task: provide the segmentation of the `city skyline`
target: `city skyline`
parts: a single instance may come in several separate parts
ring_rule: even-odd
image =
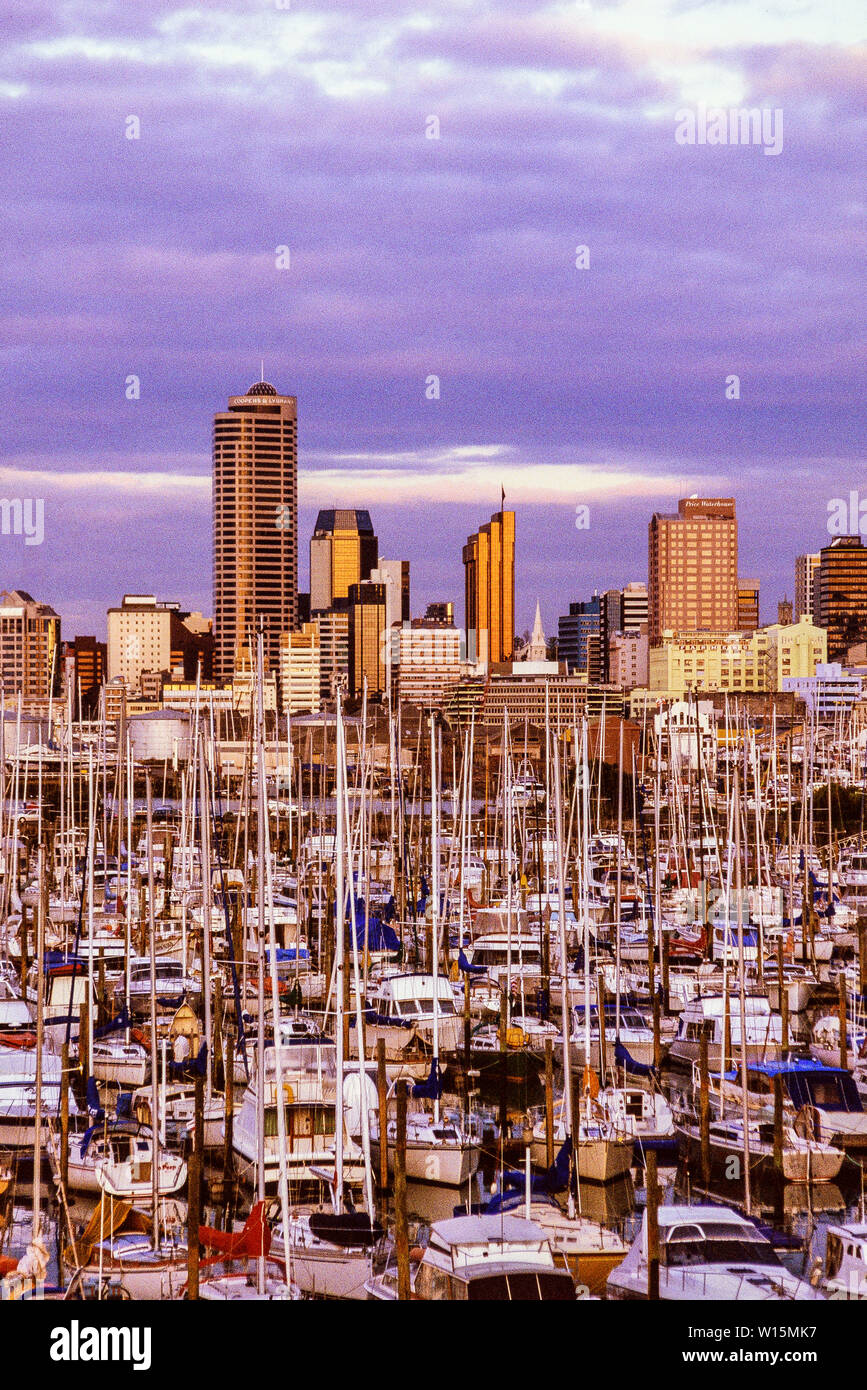
[[[7,349],[0,394],[5,418],[1,494],[45,499],[44,543],[1,537],[5,586],[34,592],[61,612],[65,633],[104,633],[105,612],[127,592],[154,589],[193,610],[211,611],[209,421],[260,374],[299,400],[299,586],[306,588],[306,545],[320,507],[369,508],[385,552],[413,560],[414,610],[450,596],[462,621],[461,545],[501,496],[518,512],[515,628],[530,628],[538,596],[548,632],[569,603],[646,576],[646,519],[692,493],[737,498],[741,572],[761,578],[763,622],[794,587],[794,558],[826,544],[828,501],[858,487],[863,468],[860,181],[864,165],[857,118],[865,85],[854,54],[867,22],[855,4],[764,7],[637,0],[589,5],[446,3],[423,14],[394,0],[260,6],[253,25],[246,2],[194,8],[163,0],[141,15],[116,2],[9,18],[2,87],[14,237],[0,280]],[[674,138],[679,110],[714,105],[783,110],[784,143],[775,159],[758,149],[683,145]],[[575,506],[590,506],[590,529],[575,528]],[[725,381],[739,376],[740,399],[726,399]]]

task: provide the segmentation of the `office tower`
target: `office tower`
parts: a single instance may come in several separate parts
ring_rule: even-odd
[[[393,699],[409,703],[423,709],[441,708],[459,685],[462,670],[461,633],[451,622],[425,617],[391,629]]]
[[[598,683],[601,679],[601,598],[597,593],[589,601],[570,603],[568,614],[558,618],[558,658],[566,662],[569,674],[586,674],[591,683]]]
[[[308,622],[298,631],[281,634],[280,684],[282,700],[282,712],[291,714],[316,711],[320,708],[321,694],[320,634],[318,624],[314,622]]]
[[[820,553],[816,587],[818,599],[818,624],[827,630],[827,654],[829,662],[845,653],[848,646],[864,640],[867,635],[867,550],[861,536],[836,536]]]
[[[425,610],[424,619],[426,623],[437,623],[447,626],[454,626],[454,604],[450,601],[442,601],[429,604]]]
[[[786,597],[782,600],[778,601],[778,610],[777,621],[778,625],[783,626],[791,625],[793,621],[793,603]]]
[[[227,410],[214,417],[213,452],[215,676],[219,682],[230,682],[243,649],[248,646],[255,654],[257,625],[262,621],[266,664],[272,671],[278,670],[281,634],[297,626],[298,517],[297,498],[297,398],[278,394],[271,384],[261,381],[250,387],[246,395],[229,397]]]
[[[385,584],[386,590],[386,627],[390,628],[394,623],[408,622],[410,618],[410,561],[388,560],[380,559],[375,568],[371,570],[369,577],[372,582]]]
[[[318,614],[313,620],[319,630],[320,658],[320,698],[323,703],[336,701],[338,690],[346,691],[349,683],[349,624],[350,620],[348,599],[337,600],[339,606]]]
[[[607,680],[609,660],[610,643],[614,633],[620,630],[622,625],[622,591],[618,589],[611,589],[603,592],[601,597],[600,640],[600,656],[602,671],[602,679]]]
[[[465,569],[465,620],[467,632],[468,654],[471,661],[484,665],[511,660],[514,649],[514,584],[515,512],[502,510],[470,537],[462,552]]]
[[[639,630],[632,629],[612,634],[609,646],[609,658],[608,683],[625,690],[646,686],[648,679],[648,655],[649,651],[647,625],[645,621]]]
[[[368,697],[387,690],[387,672],[391,655],[386,626],[386,585],[368,580],[349,586],[349,690],[354,697],[362,697],[366,685]]]
[[[38,603],[27,591],[3,591],[0,595],[0,687],[5,698],[20,693],[25,700],[45,700],[60,689],[61,654],[60,617],[49,605]]]
[[[179,680],[194,680],[199,672],[203,681],[211,677],[213,639],[211,622],[199,613],[190,614],[182,611],[176,602],[158,601],[154,595],[124,595],[121,607],[109,609],[107,614],[108,634],[107,654],[108,680],[121,678],[129,691],[139,689],[143,673],[163,673]]]
[[[755,631],[759,625],[759,610],[760,584],[758,579],[738,578],[738,608],[737,631]]]
[[[93,718],[97,712],[100,692],[107,678],[107,644],[98,642],[94,636],[75,636],[74,641],[63,643],[64,680],[61,688],[66,689],[67,681],[71,687],[73,713],[83,718]]]
[[[621,632],[639,632],[642,626],[648,624],[648,592],[647,585],[642,582],[629,582],[622,591],[621,598]]]
[[[816,586],[817,574],[820,561],[820,553],[799,555],[795,562],[795,588],[794,617],[797,622],[804,615],[812,617],[814,622],[818,622],[818,595]]]
[[[737,529],[734,498],[691,498],[679,500],[677,515],[654,514],[649,525],[649,633],[651,646],[660,643],[664,631],[687,632],[706,630],[721,632],[736,630],[738,618]]]
[[[310,545],[310,612],[314,613],[331,608],[337,599],[346,599],[351,585],[367,579],[378,562],[378,542],[374,533],[369,512],[365,510],[338,509],[320,510]]]

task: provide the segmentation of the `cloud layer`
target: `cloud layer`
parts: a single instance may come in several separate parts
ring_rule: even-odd
[[[743,3],[634,0],[589,5],[528,0],[320,0],[221,0],[198,7],[167,0],[132,7],[117,0],[67,0],[20,8],[5,27],[0,105],[5,132],[7,251],[0,270],[2,493],[46,498],[46,542],[37,550],[0,536],[4,587],[22,585],[56,603],[69,631],[142,585],[210,610],[209,420],[260,371],[299,401],[303,557],[316,508],[336,501],[370,508],[384,552],[413,560],[414,605],[462,594],[460,541],[496,508],[501,483],[519,510],[519,625],[529,624],[538,593],[549,629],[572,598],[646,574],[646,520],[683,491],[724,491],[738,497],[743,572],[762,576],[767,618],[791,581],[794,554],[823,544],[827,502],[864,479],[864,6],[808,0]],[[785,147],[773,160],[754,147],[678,146],[674,113],[698,104],[782,109]],[[590,531],[574,531],[576,503],[591,504]],[[740,378],[740,399],[725,399],[728,377]],[[129,375],[140,378],[140,399],[125,396]],[[430,376],[439,377],[439,399],[425,395]]]

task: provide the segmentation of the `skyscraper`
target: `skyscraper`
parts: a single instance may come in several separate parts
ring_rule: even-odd
[[[860,535],[836,536],[821,550],[816,585],[818,597],[818,624],[827,630],[827,655],[830,662],[843,654],[848,646],[864,640],[867,635],[867,549]]]
[[[558,617],[558,650],[559,658],[566,661],[569,674],[586,673],[591,683],[599,683],[603,680],[601,627],[603,619],[603,603],[599,595],[595,594],[589,601],[570,603],[568,614]]]
[[[358,697],[364,694],[365,682],[368,696],[387,690],[388,670],[390,659],[390,638],[386,630],[387,598],[385,584],[367,580],[350,586],[349,597],[349,628],[348,635],[349,687],[352,695]]]
[[[738,578],[738,612],[737,631],[755,631],[759,625],[760,597],[760,583],[758,579],[744,578]]]
[[[20,693],[25,700],[47,699],[60,689],[61,619],[49,605],[37,602],[27,591],[13,591],[0,592],[0,688],[6,697]]]
[[[706,630],[721,632],[736,630],[738,621],[737,532],[734,498],[691,498],[679,500],[677,515],[654,514],[649,525],[649,633],[651,645],[659,644],[664,631],[687,632]]]
[[[319,511],[310,547],[310,613],[329,610],[337,599],[347,599],[350,586],[367,579],[378,561],[378,544],[368,510],[334,509]]]
[[[814,622],[818,622],[818,609],[816,580],[820,559],[819,552],[797,556],[795,563],[795,593],[794,616],[796,621],[805,615],[811,616]]]
[[[469,659],[485,665],[512,659],[514,649],[514,594],[515,512],[502,510],[469,538],[463,549],[463,560],[465,568],[465,618]]]
[[[274,386],[262,380],[250,387],[246,395],[229,397],[227,411],[215,415],[213,443],[214,493],[214,591],[215,679],[230,682],[240,652],[251,641],[254,650],[258,620],[263,620],[266,663],[273,672],[279,671],[281,634],[294,628],[297,621],[297,398],[278,394]]]

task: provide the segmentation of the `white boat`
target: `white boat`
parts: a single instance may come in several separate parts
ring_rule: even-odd
[[[633,1164],[634,1142],[631,1136],[618,1131],[589,1097],[585,1097],[574,1120],[576,1132],[574,1138],[573,1148],[578,1179],[602,1184],[614,1181],[629,1172]],[[531,1160],[539,1169],[547,1166],[546,1120],[540,1117],[533,1125],[533,1138],[531,1144]],[[565,1105],[561,1099],[554,1107],[554,1138],[555,1154],[568,1140]]]
[[[837,1014],[822,1015],[814,1022],[810,1046],[811,1055],[826,1066],[835,1067],[840,1066],[840,1020]],[[851,1069],[864,1057],[867,1043],[867,1031],[862,1024],[849,1020],[847,1025],[846,1048],[846,1068]]]
[[[0,1149],[15,1149],[34,1150],[36,1115],[36,1048],[0,1047]],[[41,1082],[40,1088],[42,1117],[41,1143],[48,1146],[51,1129],[59,1124],[62,1085],[67,1084],[63,1078],[61,1058],[45,1050],[42,1055]],[[78,1107],[71,1089],[69,1093],[69,1113],[71,1117],[79,1115]]]
[[[290,1213],[287,1241],[281,1219],[272,1228],[270,1257],[287,1263],[287,1271],[300,1290],[309,1296],[361,1300],[367,1299],[365,1285],[372,1273],[372,1256],[374,1247],[384,1234],[382,1228],[371,1224],[365,1214],[334,1213],[319,1211]]]
[[[397,974],[384,976],[377,987],[368,989],[368,999],[378,1015],[378,1026],[414,1030],[427,1046],[433,1049],[434,1033],[434,976],[429,974]],[[436,1003],[438,1007],[439,1052],[455,1051],[462,1045],[463,1021],[456,1013],[453,993],[447,977],[436,976]]]
[[[408,1112],[406,1123],[406,1176],[408,1181],[458,1188],[466,1185],[478,1169],[481,1146],[479,1142],[466,1133],[459,1121],[442,1118],[438,1121],[425,1111]],[[390,1174],[394,1172],[394,1148],[396,1141],[396,1119],[390,1119],[387,1126],[388,1170]],[[379,1162],[379,1142],[378,1119],[372,1117],[371,1146],[375,1162]]]
[[[673,1112],[666,1098],[657,1090],[650,1090],[640,1086],[606,1087],[598,1093],[597,1102],[605,1118],[610,1122],[616,1134],[626,1136],[642,1144],[673,1137],[675,1129]]]
[[[122,1038],[94,1040],[92,1051],[92,1074],[98,1080],[115,1082],[124,1086],[137,1087],[143,1085],[149,1072],[149,1055],[143,1046],[135,1041],[125,1042]]]
[[[281,1047],[281,1064],[286,1140],[286,1148],[282,1158],[289,1183],[318,1183],[321,1175],[315,1170],[334,1166],[337,1116],[336,1087],[336,1050],[334,1045],[313,1043]],[[258,1078],[255,1068],[233,1121],[233,1145],[237,1169],[243,1178],[255,1184],[258,1158]],[[268,1046],[264,1050],[264,1164],[266,1189],[274,1190],[280,1177],[281,1158],[279,1145],[276,1047]],[[363,1155],[360,1146],[353,1141],[342,1114],[340,1120],[344,1127],[344,1180],[356,1186],[363,1181]]]
[[[604,1009],[606,1052],[606,1066],[613,1066],[615,1061],[615,1043],[619,1041],[635,1061],[643,1065],[652,1065],[654,1061],[654,1032],[636,1008],[621,1007],[619,1031],[614,1004],[607,1004]],[[572,1061],[579,1065],[601,1071],[599,1009],[591,1003],[589,1023],[589,1058],[584,1004],[575,1004],[573,1008],[573,1026],[570,1042]]]
[[[701,1034],[707,1036],[711,1065],[715,1064],[725,1043],[725,1002],[724,995],[702,995],[691,1001],[680,1015],[677,1031],[668,1053],[672,1059],[691,1064],[699,1058]],[[782,1046],[782,1022],[780,1017],[772,1012],[767,997],[762,995],[745,995],[744,1007],[746,1030],[745,1040],[747,1059],[760,1061],[779,1058]],[[739,1060],[741,1056],[741,1003],[736,993],[728,996],[731,1055]]]
[[[828,1225],[824,1264],[820,1287],[830,1299],[856,1300],[867,1300],[867,1225],[863,1222],[854,1222],[841,1225]]]
[[[788,1116],[782,1128],[782,1176],[787,1182],[822,1183],[833,1181],[839,1174],[845,1159],[843,1150],[799,1130],[804,1129],[804,1125]],[[709,1124],[710,1153],[712,1166],[728,1175],[730,1171],[729,1162],[734,1158],[740,1166],[744,1157],[744,1125],[740,1115],[725,1119],[716,1119]],[[754,1177],[771,1176],[775,1170],[774,1125],[772,1119],[751,1118],[749,1124],[750,1171]],[[691,1157],[697,1164],[700,1160],[701,1132],[697,1122],[684,1120],[677,1127],[686,1140]]]
[[[98,1188],[113,1198],[128,1201],[151,1200],[154,1188],[153,1176],[154,1148],[152,1131],[137,1124],[122,1123],[109,1135],[107,1151],[96,1159],[94,1166]],[[178,1193],[186,1181],[187,1167],[182,1157],[159,1148],[157,1166],[157,1195],[165,1197]]]
[[[513,1215],[474,1215],[433,1222],[428,1243],[414,1273],[411,1298],[426,1301],[575,1301],[576,1293],[571,1273],[556,1262],[549,1240],[538,1224]],[[368,1296],[384,1301],[397,1300],[397,1284],[393,1267],[367,1282]]]
[[[659,1243],[659,1296],[661,1300],[680,1301],[807,1300],[821,1297],[810,1284],[789,1273],[768,1241],[751,1222],[733,1210],[720,1206],[659,1206],[658,1211]],[[608,1299],[641,1300],[648,1299],[648,1218],[645,1210],[641,1228],[626,1258],[607,1278]]]

